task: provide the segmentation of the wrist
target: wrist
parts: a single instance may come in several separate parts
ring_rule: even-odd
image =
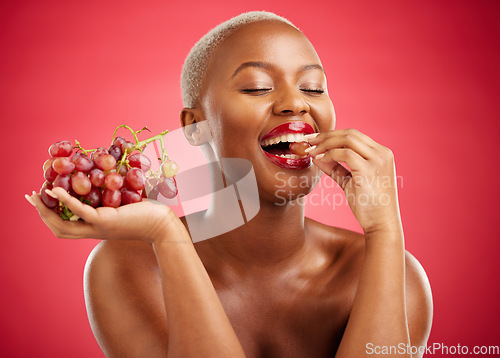
[[[167,207],[169,209],[164,216],[157,222],[155,227],[154,234],[151,238],[151,243],[154,247],[158,247],[166,245],[177,244],[181,243],[186,244],[186,243],[193,244],[190,236],[184,225],[174,212]]]
[[[403,229],[400,220],[395,220],[393,221],[388,221],[376,224],[366,228],[363,228],[365,238],[368,240],[373,239],[383,238],[387,240],[403,240]]]

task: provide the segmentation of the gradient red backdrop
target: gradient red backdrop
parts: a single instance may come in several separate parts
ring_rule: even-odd
[[[2,249],[0,253],[0,357],[103,357],[87,322],[83,297],[82,274],[86,258],[96,242],[91,240],[73,241],[55,239],[23,196],[42,185],[42,168],[49,144],[62,139],[78,139],[90,148],[108,142],[115,126],[125,123],[137,128],[147,125],[154,131],[179,128],[178,114],[181,107],[179,77],[184,57],[196,40],[215,24],[244,11],[263,9],[276,12],[297,24],[315,45],[327,72],[330,92],[336,109],[339,128],[355,127],[394,150],[400,183],[400,197],[407,247],[425,267],[433,289],[435,314],[430,343],[473,345],[500,345],[499,235],[497,231],[499,192],[498,99],[499,93],[499,1],[422,0],[418,1],[281,1],[255,0],[250,3],[225,0],[201,1],[60,1],[1,1],[0,6],[0,115],[4,153],[2,158]],[[357,230],[357,226],[347,207],[308,205],[308,214],[320,221]]]

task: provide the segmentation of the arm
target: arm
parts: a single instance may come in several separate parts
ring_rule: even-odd
[[[95,238],[113,240],[127,240],[139,238],[152,246],[159,267],[163,293],[163,299],[168,320],[168,342],[157,342],[165,336],[166,322],[145,326],[148,317],[125,312],[121,320],[119,314],[106,316],[117,321],[97,323],[98,334],[102,334],[106,347],[102,348],[110,357],[119,356],[123,351],[136,357],[153,356],[182,357],[197,357],[201,354],[205,357],[244,357],[244,352],[224,311],[209,277],[195,250],[188,233],[182,223],[167,206],[154,204],[147,200],[140,203],[126,205],[116,209],[110,208],[101,208],[95,209],[82,203],[60,188],[56,188],[51,192],[72,211],[86,221],[74,222],[64,221],[54,212],[44,206],[38,194],[31,197],[42,218],[58,238]],[[99,295],[93,297],[93,304],[107,306],[106,297]],[[104,337],[106,332],[115,332],[104,327],[109,326],[116,326],[116,335],[112,337]],[[136,337],[142,337],[152,344],[143,344]],[[99,317],[91,317],[91,321],[99,322]],[[148,307],[144,307],[142,312],[152,312]],[[154,328],[151,332],[144,331],[145,327]],[[119,283],[121,288],[126,287],[128,283]],[[123,332],[128,332],[128,336],[118,336]],[[130,301],[132,292],[126,292]],[[136,349],[142,345],[144,352]],[[92,312],[99,313],[99,307]],[[145,298],[139,295],[135,298]]]
[[[422,345],[426,343],[430,325],[431,309],[427,314],[415,315],[419,305],[429,306],[430,292],[425,280],[415,276],[409,276],[410,282],[406,282],[405,252],[403,231],[399,213],[396,175],[392,152],[356,130],[333,130],[309,139],[310,144],[314,146],[308,150],[316,165],[335,180],[345,192],[349,205],[365,234],[365,257],[350,317],[336,357],[410,357],[405,347]],[[389,355],[385,352],[379,354],[369,347],[391,347],[402,348]],[[338,162],[345,162],[351,170],[349,171]],[[408,292],[413,297],[407,298]]]
[[[155,241],[153,245],[160,269],[167,316],[169,320],[169,357],[222,357],[234,358],[245,357],[243,350],[222,306],[216,292],[206,271],[194,248],[189,236],[181,223],[177,218],[177,240],[173,242],[165,236],[160,240]]]

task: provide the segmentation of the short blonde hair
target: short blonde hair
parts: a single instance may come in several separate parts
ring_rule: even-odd
[[[194,108],[197,104],[201,91],[202,83],[211,58],[218,44],[236,30],[242,26],[253,22],[274,20],[283,22],[301,31],[288,20],[280,16],[270,12],[262,11],[253,11],[241,14],[226,21],[220,24],[211,30],[206,34],[193,46],[185,60],[182,71],[181,78],[181,88],[183,104],[185,108]]]

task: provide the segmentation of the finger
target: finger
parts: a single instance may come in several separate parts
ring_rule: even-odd
[[[331,178],[343,189],[341,190],[345,190],[346,186],[350,180],[351,180],[352,176],[351,172],[342,165],[340,163],[336,163],[338,164],[333,168],[331,176]]]
[[[339,163],[334,161],[325,162],[320,159],[313,159],[314,164],[333,179],[344,191],[346,186],[351,177],[351,174],[349,170]]]
[[[348,148],[336,148],[320,154],[313,158],[325,162],[330,162],[333,167],[333,162],[344,162],[350,169],[355,171],[362,170],[366,165],[367,161],[356,152]]]
[[[35,193],[30,197],[43,221],[50,227],[49,223],[53,221],[54,219],[58,220],[62,220],[59,216],[54,210],[47,207],[43,202],[40,195]]]
[[[51,190],[46,190],[47,194],[52,196],[59,200],[66,205],[69,210],[85,221],[89,223],[93,223],[98,219],[98,214],[95,209],[91,206],[83,203],[79,200],[72,196],[62,188],[57,187]]]
[[[304,135],[305,140],[309,142],[313,139],[317,137],[317,136],[321,134],[319,133],[311,133],[313,134],[308,134]]]
[[[306,151],[309,155],[314,156],[336,148],[347,148],[352,150],[359,154],[363,159],[368,160],[372,158],[376,155],[375,149],[367,144],[359,138],[355,136],[351,135],[333,135],[329,137],[325,137],[323,141],[312,147],[306,149]]]
[[[81,221],[73,222],[67,220],[63,220],[55,211],[45,206],[39,194],[35,194],[30,197],[33,202],[34,202],[42,220],[54,234],[57,238],[76,239],[93,237],[94,239],[95,235],[92,225]]]
[[[318,164],[322,163],[326,163],[330,166],[326,173],[331,176],[334,181],[344,190],[351,179],[352,175],[350,171],[338,162],[343,162],[347,164],[351,170],[360,170],[366,162],[361,156],[352,150],[347,148],[337,148],[329,151],[322,155],[316,156],[315,160]]]
[[[326,139],[333,136],[336,137],[343,137],[350,136],[355,137],[367,145],[371,147],[375,148],[380,145],[367,135],[355,129],[349,128],[351,129],[340,129],[334,130],[316,135],[306,135],[305,137],[312,146],[316,145],[320,143]]]
[[[29,195],[25,194],[25,197],[28,202],[33,206],[36,207],[36,203],[33,200]]]

